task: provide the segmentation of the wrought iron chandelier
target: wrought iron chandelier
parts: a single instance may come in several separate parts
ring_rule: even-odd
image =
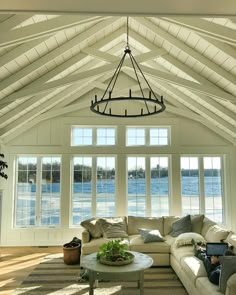
[[[95,94],[95,99],[91,101],[90,110],[97,114],[105,116],[126,118],[137,117],[141,117],[148,116],[160,113],[164,111],[166,107],[163,100],[163,96],[158,98],[152,89],[131,52],[129,45],[129,37],[128,16],[127,18],[127,44],[125,48],[123,56],[120,61],[103,95],[100,99]],[[125,59],[127,55],[130,59],[141,94],[138,96],[133,96],[130,88],[128,96],[120,96],[112,97],[112,94]],[[140,79],[140,75],[145,82],[148,87],[149,91],[149,96],[145,97],[143,88],[142,88]],[[137,111],[137,106],[141,106],[139,107]],[[136,102],[140,102],[139,104]]]

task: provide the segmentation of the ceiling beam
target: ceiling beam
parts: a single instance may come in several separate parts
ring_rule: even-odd
[[[227,71],[203,55],[184,43],[176,38],[166,31],[157,26],[152,22],[149,20],[145,18],[136,18],[137,21],[144,26],[156,34],[160,37],[167,42],[168,42],[173,46],[179,49],[184,52],[188,55],[195,59],[202,64],[212,71],[216,73],[223,78],[227,80],[233,84],[235,84],[235,77]]]
[[[115,1],[103,0],[99,1],[89,0],[49,0],[34,1],[22,0],[1,0],[0,5],[0,10],[5,13],[34,12],[46,14],[55,13],[67,13],[71,14],[78,13],[82,14],[111,15],[205,15],[213,15],[217,16],[228,15],[236,15],[236,4],[234,0],[214,0],[214,5],[211,0],[205,0],[204,2],[197,0],[158,0],[158,3],[152,0],[141,1],[129,0],[130,1],[123,0]]]
[[[103,30],[107,26],[111,25],[114,21],[114,20],[109,19],[109,18],[105,20],[98,23],[98,24],[94,25],[87,30],[75,37],[59,47],[51,51],[47,54],[41,57],[21,70],[13,74],[8,78],[2,81],[0,85],[0,91],[1,91],[7,87],[8,87],[14,83],[20,81],[20,79],[24,78],[28,75],[30,75],[36,71],[36,72],[42,67],[43,67],[59,56],[64,54],[69,51],[83,42],[87,43],[87,39],[89,35],[97,34],[98,33]]]
[[[6,126],[0,129],[0,137],[8,141],[13,137],[22,133],[31,128],[43,120],[53,118],[79,109],[80,104],[79,103],[66,106],[63,102],[69,103],[77,99],[81,94],[81,96],[90,91],[93,87],[92,83],[88,83],[81,86],[81,85],[76,87],[72,85],[68,92],[67,89],[64,90],[53,97],[45,101],[13,122]],[[88,101],[82,103],[88,107]]]
[[[26,20],[32,17],[34,15],[30,14],[20,14],[18,15],[13,15],[7,19],[3,22],[0,23],[0,34],[2,35],[7,34],[5,33],[9,31]]]
[[[234,46],[236,45],[236,37],[235,30],[231,28],[214,23],[208,21],[200,18],[180,17],[171,17],[167,18],[165,16],[163,19],[168,21],[169,22],[180,25],[183,27],[190,29],[190,30],[202,35],[213,38],[219,41],[227,43]]]
[[[226,43],[218,41],[218,40],[205,36],[202,36],[203,40],[204,39],[211,44],[222,51],[223,52],[233,58],[236,59],[236,52],[235,47],[232,46]]]
[[[28,50],[29,51],[41,43],[45,41],[48,37],[43,37],[38,39],[24,43],[13,48],[2,56],[1,55],[0,63],[0,67],[4,66],[4,65],[22,55],[27,54]]]
[[[158,80],[164,81],[184,87],[201,94],[209,95],[210,97],[214,97],[220,99],[227,100],[231,101],[235,103],[236,101],[236,97],[224,91],[225,90],[218,89],[215,87],[210,86],[212,85],[204,85],[194,82],[178,77],[174,76],[173,74],[165,73],[161,71],[153,69],[149,67],[142,65],[142,70],[145,74]]]
[[[235,143],[236,142],[236,138],[231,135],[235,133],[235,127],[219,116],[212,111],[208,109],[200,103],[201,102],[196,101],[190,97],[174,87],[170,87],[169,86],[168,91],[170,91],[172,96],[175,97],[181,102],[182,102],[189,107],[188,108],[194,112],[193,114],[199,113],[201,120],[203,120],[213,126],[211,128],[212,130],[214,125],[214,131],[220,135],[233,143]],[[161,83],[162,86],[165,87],[165,84]],[[168,111],[168,107],[166,110]],[[206,119],[209,118],[210,120]],[[180,112],[179,115],[181,114]]]
[[[0,47],[6,47],[15,45],[30,41],[39,38],[46,36],[49,36],[65,29],[69,28],[88,22],[95,21],[99,21],[100,19],[104,19],[104,17],[99,17],[77,16],[58,16],[60,17],[53,18],[46,21],[36,23],[9,31],[1,34]]]
[[[97,77],[102,75],[106,72],[112,71],[114,69],[114,65],[110,64],[97,68],[93,69],[83,72],[66,77],[50,82],[46,83],[43,85],[36,86],[31,88],[26,88],[28,89],[23,88],[22,90],[17,91],[5,98],[0,101],[0,105],[3,104],[9,103],[16,100],[28,97],[34,95],[38,95],[42,93],[47,93],[56,88],[76,83],[80,83],[84,80],[89,80],[90,78],[94,76],[98,76]]]

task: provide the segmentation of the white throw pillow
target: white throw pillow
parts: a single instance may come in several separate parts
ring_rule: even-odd
[[[191,245],[193,239],[196,242],[201,242],[205,243],[205,240],[202,235],[201,235],[197,233],[191,232],[187,232],[189,233],[184,233],[180,234],[175,240],[175,243],[176,247],[179,247],[187,245]]]
[[[223,228],[217,225],[214,225],[210,227],[206,233],[205,237],[208,242],[221,242],[221,240],[225,240],[229,234],[229,230]]]

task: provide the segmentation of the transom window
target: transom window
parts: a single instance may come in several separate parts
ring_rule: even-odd
[[[169,128],[163,127],[127,127],[126,132],[126,145],[129,146],[140,146],[144,145],[157,146],[169,145],[170,140],[169,139]]]
[[[115,143],[115,128],[97,128],[97,145],[114,145]]]
[[[74,146],[98,145],[115,145],[116,141],[116,129],[111,127],[82,127],[72,126],[71,133],[71,145]]]
[[[169,132],[168,128],[150,128],[150,145],[168,145],[169,141]]]
[[[72,146],[83,145],[92,145],[93,141],[93,130],[92,128],[84,127],[72,127]]]

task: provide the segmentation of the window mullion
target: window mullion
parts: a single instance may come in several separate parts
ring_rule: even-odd
[[[98,128],[94,127],[92,129],[92,144],[93,146],[97,146],[97,129]]]
[[[98,158],[94,157],[92,159],[92,208],[91,213],[92,211],[92,216],[96,216],[96,203],[97,187],[97,159]]]
[[[205,213],[205,201],[204,184],[204,172],[203,157],[199,157],[198,162],[199,160],[199,191],[200,197],[199,195],[200,199],[200,213]]]
[[[42,178],[42,157],[38,157],[37,162],[37,169],[36,186],[36,225],[39,226],[41,222],[40,214],[41,210],[41,196]]]
[[[227,216],[225,215],[226,209],[226,200],[225,193],[226,195],[225,188],[226,188],[225,181],[226,181],[225,174],[226,169],[225,168],[225,160],[223,156],[219,157],[221,158],[221,179],[222,187],[221,185],[222,191],[221,189],[222,203],[222,220],[223,220],[225,224],[227,220]]]
[[[145,176],[146,184],[146,214],[147,216],[151,216],[151,169],[150,160],[150,156],[147,156],[145,160],[146,160],[145,166],[146,166],[145,170],[146,178]]]
[[[150,128],[147,128],[146,126],[145,131],[145,144],[148,146],[150,146]]]

